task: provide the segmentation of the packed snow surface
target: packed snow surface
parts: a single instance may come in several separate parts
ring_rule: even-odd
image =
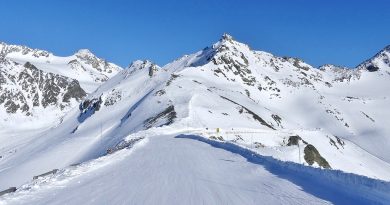
[[[133,147],[100,158],[89,162],[68,168],[58,174],[37,180],[22,187],[21,190],[2,199],[4,204],[151,204],[261,204],[360,204],[381,203],[390,200],[390,196],[375,192],[375,190],[362,189],[351,187],[349,191],[342,185],[338,185],[313,176],[296,173],[277,164],[272,167],[260,161],[257,162],[236,150],[224,149],[206,141],[198,140],[200,136],[180,134],[175,134],[155,136],[144,139]]]

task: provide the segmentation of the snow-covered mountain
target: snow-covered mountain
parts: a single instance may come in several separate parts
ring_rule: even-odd
[[[4,43],[0,43],[0,57],[8,59],[20,64],[24,64],[28,62],[32,64],[41,70],[47,72],[57,74],[74,79],[78,80],[82,88],[88,93],[94,91],[100,84],[116,74],[122,69],[120,67],[103,59],[97,57],[87,49],[82,49],[70,56],[66,57],[58,57],[49,52],[37,49],[32,49],[25,46],[13,45],[8,45]]]
[[[263,51],[257,51],[225,34],[218,42],[196,53],[184,56],[166,65],[161,67],[148,60],[134,62],[126,69],[121,70],[82,100],[78,106],[69,111],[59,124],[48,131],[6,143],[1,150],[0,173],[1,188],[25,183],[33,176],[55,168],[63,170],[51,178],[26,184],[15,195],[30,201],[28,191],[50,198],[50,191],[32,188],[36,186],[51,187],[63,183],[87,193],[88,184],[113,184],[103,173],[111,173],[115,177],[132,178],[127,175],[129,168],[137,180],[145,176],[157,177],[149,183],[152,187],[168,183],[155,175],[159,166],[163,175],[169,175],[173,171],[178,176],[194,180],[198,174],[216,181],[237,176],[218,169],[225,166],[211,156],[223,158],[229,156],[197,145],[190,145],[180,139],[203,141],[217,147],[244,156],[249,152],[271,161],[272,167],[298,170],[315,178],[319,176],[331,181],[338,181],[339,185],[363,182],[362,186],[382,186],[389,188],[390,174],[390,152],[386,151],[390,144],[390,129],[388,125],[390,97],[389,48],[385,49],[371,59],[352,69],[331,65],[316,68],[297,58],[279,57]],[[130,153],[121,152],[114,156],[131,160],[127,162],[110,158],[112,153],[127,147],[132,147],[132,143],[140,140],[145,142],[143,154],[133,154],[145,157],[146,162],[132,158]],[[86,201],[65,196],[75,191],[67,188],[59,188],[54,192],[65,197],[64,202],[82,203]],[[220,177],[208,172],[206,177],[197,169],[205,170],[211,168],[202,163],[203,157],[207,163],[219,163],[211,170],[220,171]],[[229,167],[242,177],[257,172],[247,168],[248,173],[233,165]],[[200,167],[183,162],[193,157]],[[179,166],[192,167],[185,170],[186,175],[180,175]],[[387,200],[390,196],[379,194],[375,200]],[[293,187],[289,187],[289,194],[301,194]],[[307,196],[301,195],[302,199],[321,204]],[[361,190],[350,195],[364,197],[373,193],[360,196]],[[281,186],[284,182],[278,185],[262,182],[270,187]],[[123,197],[126,191],[120,191],[116,199]],[[133,201],[122,199],[128,202],[140,203],[142,199]],[[167,204],[176,200],[158,201]],[[107,194],[107,190],[102,190],[98,195]],[[165,160],[169,163],[166,167],[161,163]],[[249,162],[259,159],[248,157]],[[92,177],[83,173],[96,173]],[[80,179],[83,186],[75,183]],[[122,185],[130,190],[132,186]],[[309,167],[314,167],[328,170],[313,169]],[[154,191],[149,187],[144,188],[149,191]],[[308,187],[318,186],[314,183]],[[258,180],[254,175],[251,179]],[[339,189],[334,187],[330,191]],[[198,150],[193,152],[188,149]]]
[[[373,72],[378,71],[382,73],[385,73],[389,75],[390,71],[390,45],[389,45],[382,50],[373,57],[370,59],[357,66],[358,69],[364,69]]]
[[[299,135],[304,146],[304,141],[313,144],[328,155],[327,160],[330,167],[356,173],[365,173],[370,176],[379,178],[384,175],[375,172],[389,173],[390,154],[384,150],[390,145],[390,140],[387,136],[390,130],[386,124],[389,111],[386,106],[389,102],[389,97],[386,91],[390,86],[388,82],[390,75],[386,73],[386,67],[380,66],[385,72],[374,72],[365,65],[353,70],[330,65],[323,66],[318,70],[298,59],[277,57],[265,52],[253,51],[246,45],[233,40],[231,36],[225,35],[220,41],[210,47],[191,55],[185,56],[165,66],[160,69],[150,62],[135,62],[129,69],[122,72],[110,80],[89,97],[88,102],[99,103],[99,113],[107,109],[117,112],[116,116],[126,113],[121,119],[120,125],[129,123],[135,131],[173,123],[179,127],[188,126],[198,128],[221,128],[228,130],[240,128],[265,129],[278,134],[285,131],[285,136],[274,138],[272,142],[263,141],[257,142],[266,148],[264,152],[284,159],[298,162],[302,160],[292,154],[298,150],[278,146],[288,143],[289,135]],[[359,160],[354,162],[353,158],[360,153],[370,161],[362,165]],[[92,107],[84,106],[80,115],[87,112]],[[346,142],[353,151],[343,147]],[[279,154],[279,149],[287,149],[283,154]],[[278,152],[271,151],[277,146]],[[375,81],[380,87],[373,85]]]
[[[17,133],[23,131],[25,136],[33,133],[42,131],[53,126],[61,121],[63,116],[71,109],[78,106],[81,101],[87,94],[92,92],[100,85],[121,70],[120,67],[96,57],[92,53],[87,50],[81,50],[69,57],[58,57],[49,52],[41,50],[29,48],[25,46],[11,45],[0,43],[0,124],[1,129],[0,135],[9,138],[18,137]]]

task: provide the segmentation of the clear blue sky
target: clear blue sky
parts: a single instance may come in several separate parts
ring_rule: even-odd
[[[144,0],[135,1],[113,0],[100,1],[96,0],[66,0],[60,1],[24,0],[2,0],[0,7],[0,40],[10,44],[21,44],[50,51],[58,55],[69,55],[81,48],[88,48],[97,55],[122,66],[126,66],[132,61],[138,59],[150,59],[161,65],[165,64],[185,54],[190,54],[216,42],[225,31],[240,41],[249,44],[253,49],[267,51],[276,55],[298,57],[316,66],[328,63],[353,67],[370,57],[390,43],[390,0],[196,0],[191,1],[179,0],[152,1]]]

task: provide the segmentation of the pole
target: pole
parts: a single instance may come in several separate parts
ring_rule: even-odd
[[[251,147],[253,150],[253,134],[251,132]]]
[[[100,124],[100,137],[102,141],[102,121]]]
[[[299,142],[298,141],[299,154],[299,162],[301,165],[301,154]]]

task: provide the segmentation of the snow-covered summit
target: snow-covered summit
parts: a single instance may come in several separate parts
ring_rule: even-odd
[[[131,69],[129,70],[136,69],[142,69],[146,67],[148,67],[154,64],[152,61],[148,60],[136,60],[134,61],[129,65],[127,69]]]
[[[80,49],[73,55],[79,56],[83,58],[92,56],[96,56],[88,49]]]
[[[233,38],[230,34],[226,33],[223,34],[221,39],[224,40],[229,41],[233,40]]]
[[[65,57],[60,57],[46,51],[37,49],[32,49],[25,46],[9,45],[2,43],[0,47],[0,57],[9,59],[20,64],[24,64],[28,62],[32,64],[41,70],[50,73],[52,73],[78,80],[85,91],[89,93],[95,90],[99,85],[113,76],[121,70],[122,68],[103,59],[97,57],[87,49],[81,49],[73,55]]]
[[[389,76],[390,74],[390,45],[389,45],[376,54],[376,55],[357,66],[358,69],[368,70],[369,72],[373,72],[377,71],[382,72],[386,72]]]
[[[14,53],[18,53],[26,57],[36,57],[34,58],[48,57],[52,55],[54,55],[53,54],[47,51],[42,50],[38,49],[33,49],[26,46],[18,45],[10,45],[3,42],[0,42],[0,58],[3,58],[10,54]]]

